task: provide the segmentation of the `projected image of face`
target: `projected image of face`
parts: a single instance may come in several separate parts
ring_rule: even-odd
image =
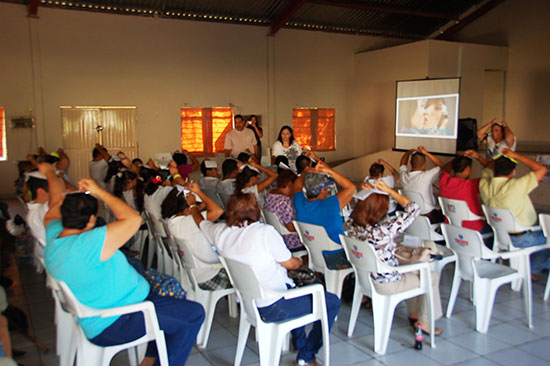
[[[438,128],[443,129],[447,127],[448,121],[448,115],[447,108],[443,100],[439,98],[437,99],[428,99],[425,104],[424,109],[422,128],[427,129],[431,129]]]

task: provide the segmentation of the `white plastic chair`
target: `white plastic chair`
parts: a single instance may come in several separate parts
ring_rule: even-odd
[[[309,224],[297,221],[293,221],[295,227],[301,241],[307,249],[308,255],[308,267],[314,271],[323,273],[325,278],[327,292],[333,293],[340,298],[345,277],[353,272],[353,268],[341,269],[329,269],[321,252],[326,251],[342,250],[342,246],[331,240],[324,227],[317,225]]]
[[[165,220],[160,220],[161,224],[163,225],[164,231],[166,235],[163,239],[167,247],[167,250],[170,250],[171,255],[172,275],[174,277],[179,281],[183,288],[187,290],[191,288],[191,282],[187,274],[182,258],[182,252],[178,246],[175,237],[171,233],[168,225]]]
[[[543,231],[544,235],[547,239],[547,246],[549,242],[550,228],[550,215],[546,214],[539,214],[539,223]],[[548,278],[543,297],[544,301],[547,301],[550,295],[550,276],[549,274]]]
[[[448,224],[443,224],[442,229],[447,242],[458,255],[459,278],[458,286],[452,288],[447,316],[448,318],[452,312],[460,285],[460,280],[473,281],[474,304],[476,311],[476,330],[481,333],[486,333],[488,330],[495,297],[499,287],[515,280],[525,280],[521,273],[507,266],[489,261],[498,258],[508,259],[517,257],[525,259],[525,253],[532,252],[531,248],[522,249],[517,251],[496,253],[485,246],[479,232],[472,230]],[[528,326],[532,328],[531,286],[524,286],[523,296]],[[530,277],[526,281],[530,283]]]
[[[181,258],[188,277],[190,281],[189,294],[189,298],[200,303],[205,308],[205,320],[198,335],[197,342],[200,348],[206,348],[215,312],[217,302],[223,297],[228,296],[229,312],[230,317],[237,317],[237,307],[235,297],[235,289],[233,288],[210,291],[201,289],[196,278],[196,272],[200,270],[199,259],[192,255],[192,251],[188,246],[192,245],[185,240],[178,238],[174,238],[180,249]],[[216,266],[211,264],[206,264],[210,266]],[[223,266],[219,264],[220,270]]]
[[[270,211],[263,209],[263,213],[267,224],[271,225],[282,235],[296,234],[298,233],[293,233],[288,230],[279,220],[276,214]],[[292,252],[293,257],[300,257],[304,256],[308,254],[306,249],[298,251]]]
[[[359,313],[363,295],[369,296],[372,300],[372,305],[374,328],[374,351],[382,355],[386,353],[393,320],[394,312],[397,305],[404,300],[423,295],[428,297],[430,325],[430,337],[431,347],[435,348],[434,306],[432,288],[431,271],[428,262],[397,266],[389,266],[378,259],[374,247],[367,242],[340,235],[346,254],[355,271],[356,281],[347,336],[352,337]],[[389,295],[378,294],[373,283],[371,273],[386,273],[395,271],[402,273],[420,271],[420,287],[402,292]]]
[[[156,218],[154,215],[148,214],[148,223],[147,225],[149,230],[152,235],[152,238],[150,237],[155,244],[156,242],[157,260],[157,270],[166,274],[173,275],[173,270],[172,257],[169,252],[170,250],[164,240],[167,236],[162,223],[160,219]]]
[[[137,366],[144,353],[147,343],[155,340],[158,352],[160,364],[163,366],[168,366],[168,359],[164,335],[164,332],[160,329],[157,318],[153,302],[147,301],[130,305],[107,309],[92,309],[80,303],[75,297],[67,285],[63,282],[54,279],[56,294],[66,312],[70,312],[73,316],[74,325],[77,329],[72,340],[77,346],[77,366],[108,366],[112,357],[122,350],[128,350],[130,363]],[[145,334],[141,337],[131,342],[124,344],[106,347],[102,347],[95,345],[88,340],[82,330],[76,322],[76,318],[85,318],[97,316],[104,317],[109,317],[128,314],[136,312],[142,312],[144,316],[145,326]],[[141,351],[137,350],[137,346],[141,346]]]
[[[205,194],[215,202],[218,206],[224,210],[225,210],[225,204],[221,197],[216,191],[209,189],[201,189],[203,192]]]
[[[398,192],[411,200],[419,205],[421,212],[425,210],[425,203],[422,195],[418,192],[402,189]],[[443,237],[438,233],[435,230],[440,227],[440,223],[434,224],[430,223],[431,233],[432,240],[439,241],[443,240]]]
[[[509,232],[519,232],[529,230],[535,231],[537,230],[541,230],[540,226],[525,227],[518,222],[511,210],[500,208],[492,208],[482,204],[483,211],[489,224],[492,228],[494,233],[494,247],[499,251],[514,251],[520,249],[514,246],[510,238]],[[518,257],[510,258],[510,267],[523,274],[529,280],[525,281],[531,288],[530,267],[530,260],[528,256],[526,262]],[[512,285],[512,290],[516,291],[520,291],[522,285],[521,281],[515,281]],[[539,248],[533,251],[545,249],[542,246],[532,248]],[[526,268],[522,266],[526,263]],[[529,277],[526,276],[528,273]]]
[[[485,216],[479,216],[473,213],[468,206],[467,201],[446,198],[439,196],[438,200],[443,213],[448,220],[450,224],[456,226],[463,227],[462,222],[465,221],[486,220]],[[493,237],[493,233],[482,234],[482,236],[485,240],[485,238]]]
[[[259,281],[255,273],[249,265],[220,256],[220,260],[226,269],[239,298],[241,310],[237,348],[234,365],[240,366],[251,326],[255,326],[261,366],[272,366],[279,365],[280,357],[283,344],[291,330],[316,322],[321,321],[325,365],[330,366],[330,342],[324,290],[320,284],[316,284],[280,292],[265,288]],[[283,297],[289,299],[307,295],[312,295],[312,312],[303,316],[278,322],[271,322],[267,323],[262,320],[254,299]]]

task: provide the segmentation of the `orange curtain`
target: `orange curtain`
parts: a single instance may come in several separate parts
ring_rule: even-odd
[[[335,150],[335,142],[334,119],[335,114],[334,109],[327,108],[313,109],[293,109],[293,123],[294,137],[300,144],[303,147],[309,146],[313,150],[320,151]]]
[[[210,154],[219,152],[223,152],[225,135],[232,129],[232,108],[181,108],[181,146],[190,152],[200,154]]]

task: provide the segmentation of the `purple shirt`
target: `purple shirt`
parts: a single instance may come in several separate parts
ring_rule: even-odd
[[[264,207],[265,210],[275,213],[281,224],[285,226],[296,219],[296,214],[291,198],[285,195],[269,193],[265,198]],[[301,243],[297,234],[293,232],[293,234],[282,235],[284,241],[286,245],[290,250],[304,248]]]

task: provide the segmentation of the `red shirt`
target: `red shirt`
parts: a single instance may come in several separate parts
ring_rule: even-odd
[[[452,177],[448,172],[442,170],[440,177],[440,190],[439,195],[444,198],[466,201],[467,204],[471,212],[479,216],[484,216],[483,212],[481,208],[481,203],[479,191],[479,184],[480,178],[470,179],[464,179]],[[482,230],[486,224],[486,220],[475,220],[471,221],[463,221],[462,226],[466,228],[478,231]]]

